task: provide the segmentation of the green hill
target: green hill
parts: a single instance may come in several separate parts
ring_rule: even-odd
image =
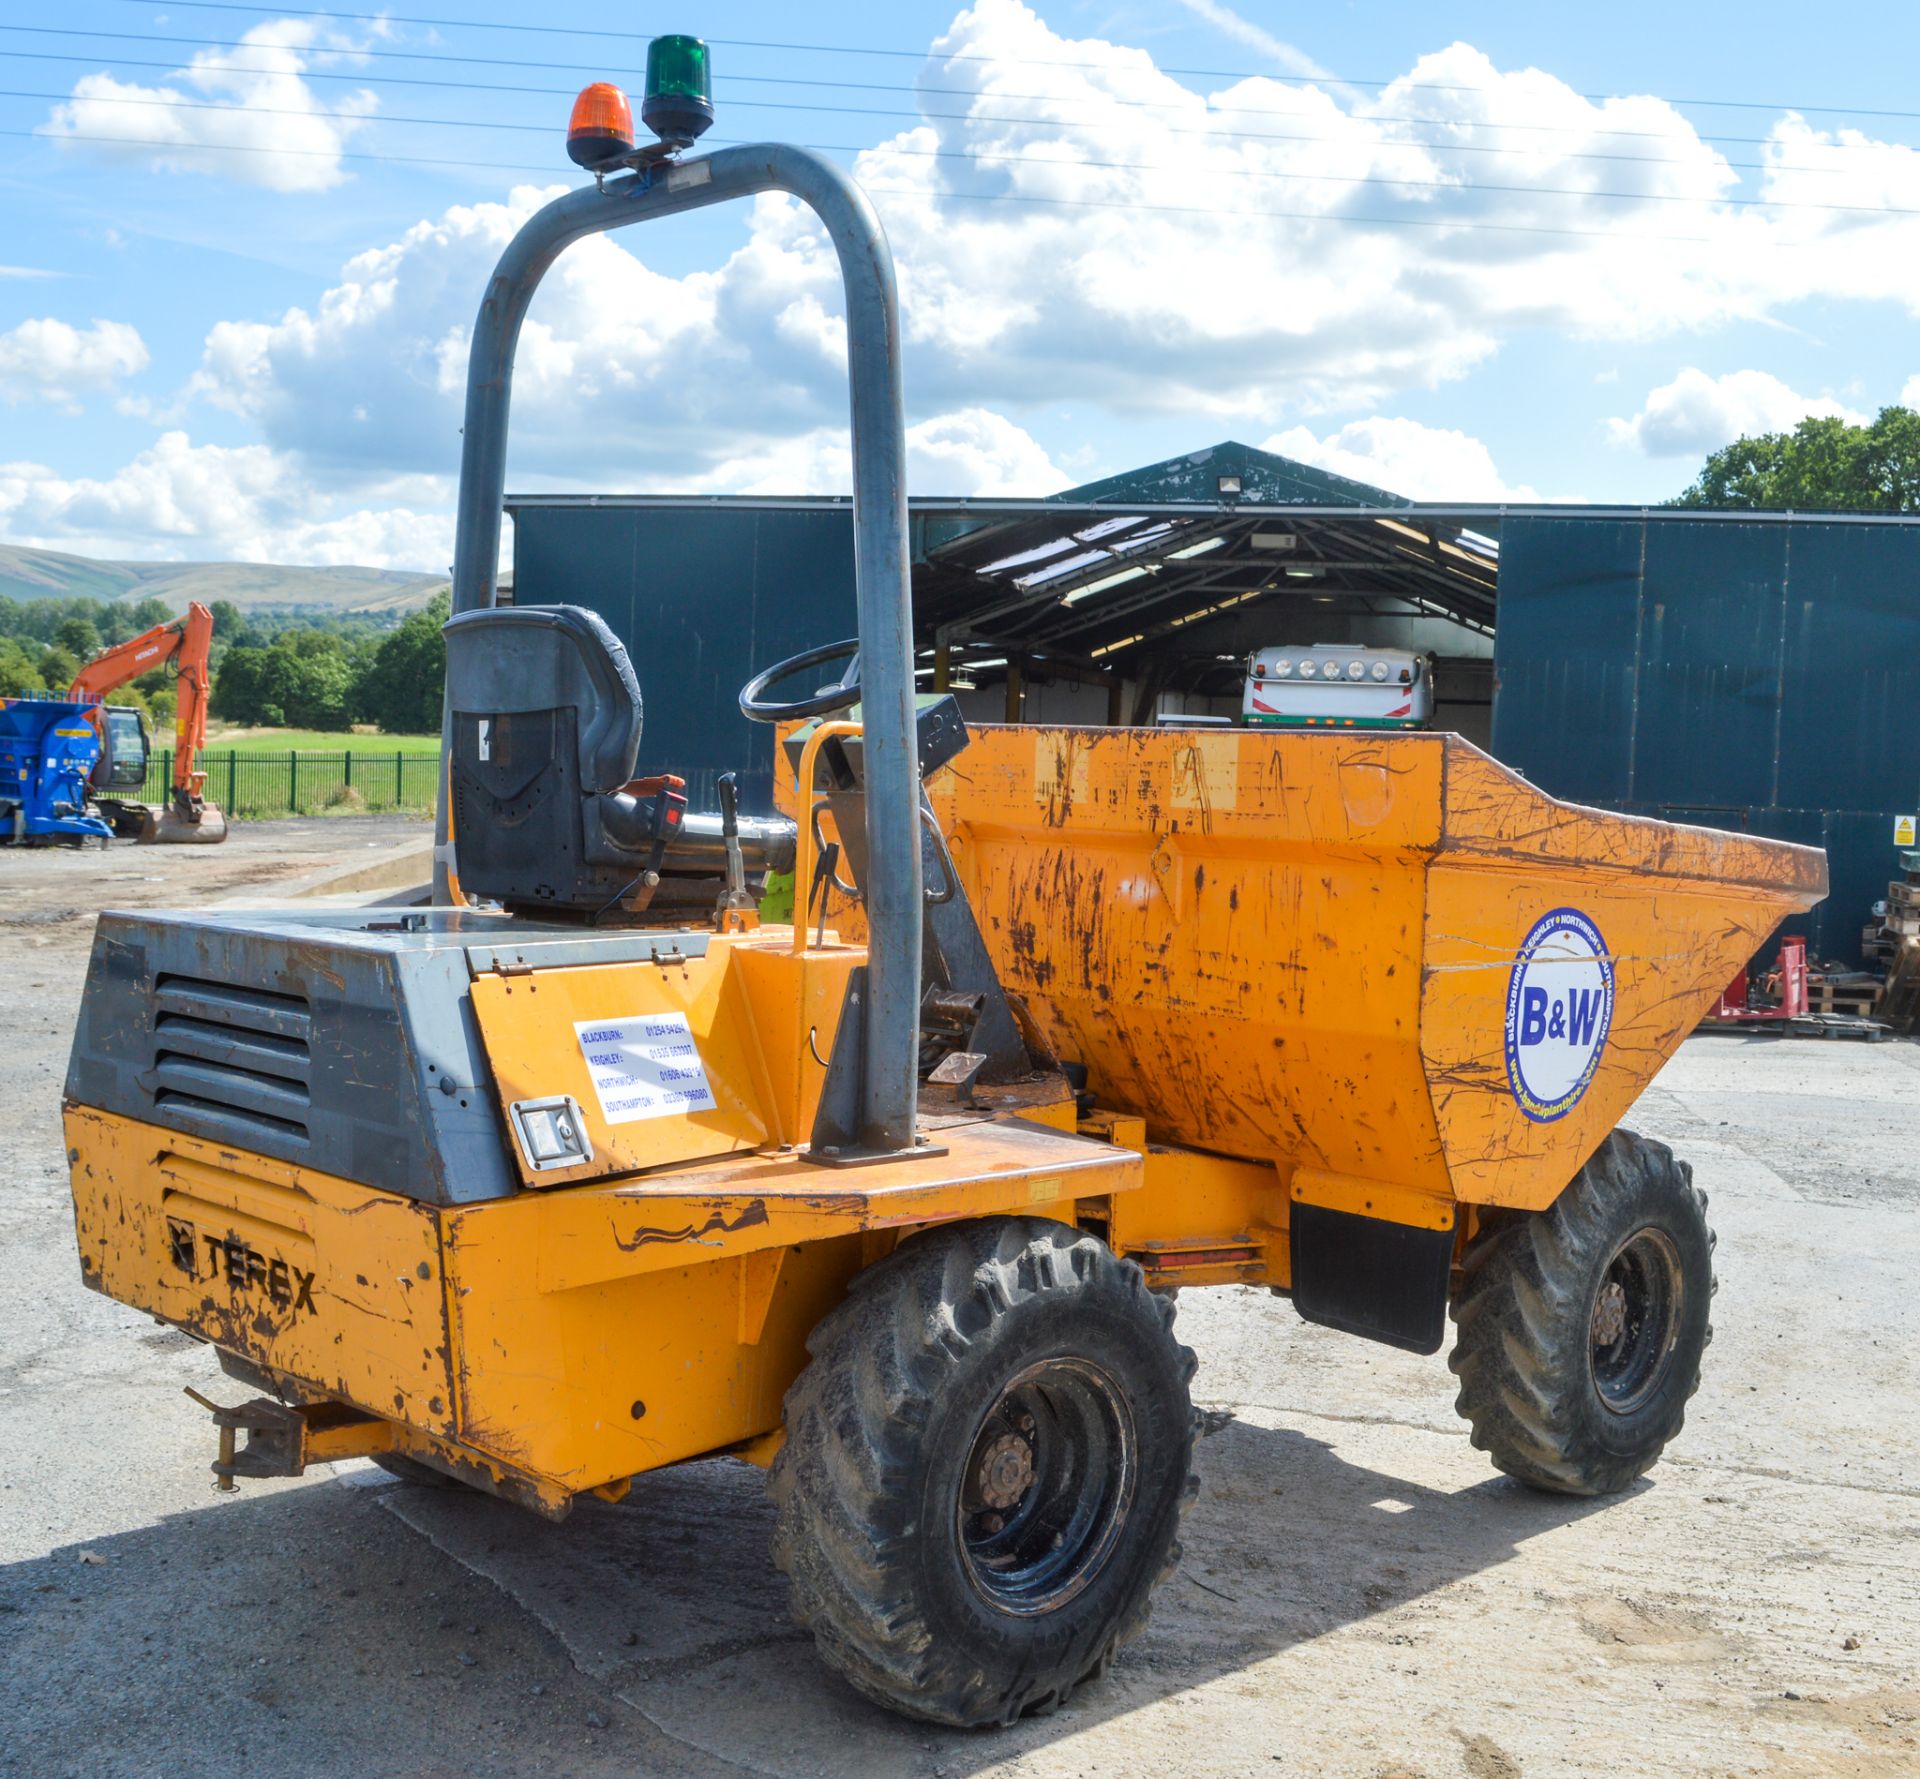
[[[0,593],[16,600],[83,596],[107,600],[159,597],[178,613],[194,598],[206,603],[225,598],[244,610],[310,611],[404,611],[422,607],[446,576],[360,567],[309,567],[235,563],[120,562],[99,560],[52,551],[0,545]]]

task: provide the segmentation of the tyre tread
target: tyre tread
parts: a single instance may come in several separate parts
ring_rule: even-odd
[[[772,1559],[789,1580],[792,1615],[814,1637],[821,1656],[863,1695],[898,1712],[949,1724],[1003,1723],[1064,1704],[1075,1687],[1097,1678],[1147,1623],[1151,1588],[1141,1589],[1080,1673],[1028,1672],[1001,1688],[940,1650],[912,1591],[915,1529],[905,1523],[919,1435],[940,1373],[955,1366],[993,1322],[1033,1296],[1056,1291],[1116,1290],[1155,1306],[1155,1325],[1176,1348],[1180,1376],[1190,1380],[1197,1361],[1170,1333],[1173,1307],[1149,1296],[1139,1267],[1072,1226],[1044,1220],[1005,1218],[924,1233],[855,1278],[844,1300],[819,1323],[806,1342],[811,1359],[785,1397],[786,1439],[771,1468],[768,1487],[776,1512]],[[1183,1517],[1198,1485],[1189,1467],[1199,1417],[1189,1406],[1184,1457],[1190,1470],[1176,1510]],[[1177,1522],[1171,1554],[1152,1585],[1171,1575],[1179,1554]]]
[[[1453,1309],[1457,1339],[1448,1363],[1460,1382],[1455,1409],[1469,1422],[1472,1443],[1508,1474],[1538,1489],[1584,1496],[1618,1493],[1642,1475],[1683,1427],[1686,1404],[1698,1389],[1701,1371],[1696,1357],[1682,1388],[1672,1391],[1652,1435],[1633,1453],[1610,1452],[1584,1433],[1576,1391],[1585,1387],[1588,1331],[1582,1310],[1595,1255],[1612,1241],[1610,1211],[1651,1180],[1658,1190],[1685,1197],[1701,1221],[1709,1267],[1709,1295],[1718,1287],[1710,1272],[1715,1235],[1705,1221],[1706,1195],[1692,1185],[1692,1170],[1660,1142],[1617,1128],[1551,1206],[1541,1213],[1503,1216],[1480,1234],[1463,1258]],[[1700,1342],[1702,1352],[1712,1333],[1709,1323]]]

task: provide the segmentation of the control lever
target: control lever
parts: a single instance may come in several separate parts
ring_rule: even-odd
[[[821,850],[816,860],[813,880],[808,890],[806,903],[801,912],[802,923],[806,921],[817,895],[820,905],[816,946],[824,946],[824,929],[828,911],[829,891],[836,875],[840,854],[839,841],[829,841]]]
[[[757,916],[758,904],[746,887],[746,874],[739,828],[737,774],[728,772],[719,776],[716,785],[719,800],[726,859],[726,885],[716,906],[716,925],[720,931],[742,930],[752,923],[746,917]]]

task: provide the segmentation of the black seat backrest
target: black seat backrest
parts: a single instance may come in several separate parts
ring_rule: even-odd
[[[633,777],[642,735],[642,695],[626,650],[598,614],[577,606],[487,608],[460,614],[445,624],[448,690],[454,711],[497,716],[571,709],[577,714],[576,744],[580,782],[588,793],[615,791]]]
[[[449,767],[457,864],[463,890],[516,907],[592,912],[635,875],[633,854],[612,844],[593,806],[633,778],[643,729],[640,688],[624,647],[597,614],[574,606],[482,609],[456,615],[444,627],[452,740]]]

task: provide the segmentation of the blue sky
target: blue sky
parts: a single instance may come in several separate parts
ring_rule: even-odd
[[[0,21],[0,540],[119,556],[446,565],[465,333],[491,259],[543,193],[575,182],[562,145],[569,94],[589,77],[638,82],[648,32],[681,29],[714,39],[720,141],[780,137],[823,147],[872,189],[901,264],[917,493],[1041,492],[1234,436],[1428,498],[1661,499],[1684,485],[1707,448],[1812,411],[1865,415],[1920,388],[1920,102],[1912,91],[1920,11],[1872,4],[1812,32],[1805,6],[1228,5],[1225,0],[712,7],[611,14],[477,0],[415,0],[382,15],[366,0],[336,14],[111,0],[14,0]],[[522,355],[512,486],[802,492],[845,486],[844,414],[832,269],[803,216],[772,198],[577,249],[542,294]]]

